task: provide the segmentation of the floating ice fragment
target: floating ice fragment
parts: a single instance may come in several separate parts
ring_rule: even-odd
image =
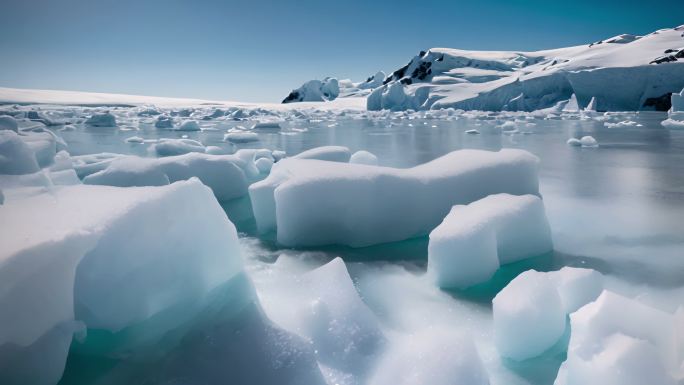
[[[184,120],[176,130],[181,131],[200,131],[201,129],[197,121],[193,120]]]
[[[582,144],[580,140],[580,139],[575,138],[571,138],[566,141],[567,145],[574,147],[580,147]]]
[[[591,136],[584,136],[580,139],[581,147],[592,148],[598,147],[599,145],[595,138]]]
[[[137,144],[144,143],[144,138],[138,136],[134,136],[126,139],[125,138],[125,142],[130,143],[135,143]]]
[[[542,201],[537,195],[527,195],[517,196],[506,194],[498,194],[489,196],[466,205],[458,205],[453,207],[442,223],[431,232],[428,248],[428,271],[434,278],[438,286],[445,288],[451,287],[464,288],[486,281],[493,275],[500,265],[543,254],[551,251],[553,247],[550,230]]]
[[[232,132],[224,135],[224,141],[235,143],[245,143],[257,141],[259,140],[258,134],[251,132]]]
[[[255,164],[260,173],[265,174],[267,174],[271,169],[274,163],[272,159],[266,158],[260,158],[256,159]]]
[[[161,138],[149,148],[160,157],[180,155],[192,152],[203,153],[206,151],[205,146],[198,141],[190,139],[181,139]]]
[[[352,154],[349,160],[350,163],[354,164],[358,164],[373,165],[373,166],[378,165],[378,158],[373,154],[369,152],[364,150],[360,150]]]
[[[565,267],[560,270],[545,273],[532,270],[524,272],[511,281],[493,300],[494,339],[498,351],[503,356],[519,361],[538,356],[553,346],[566,331],[566,315],[597,298],[603,290],[603,276],[591,269]]]
[[[568,348],[567,360],[563,363],[556,378],[555,385],[578,385],[583,384],[628,385],[653,384],[672,385],[677,384],[676,378],[681,378],[684,358],[677,350],[679,327],[677,317],[608,291],[604,291],[595,301],[581,308],[570,316],[571,322],[571,335]]]
[[[108,112],[103,113],[98,113],[94,114],[89,118],[85,122],[85,124],[93,127],[117,127],[115,116]]]
[[[172,117],[165,115],[160,115],[157,119],[155,123],[155,127],[161,129],[172,129],[174,125],[174,122]]]
[[[322,160],[334,162],[342,162],[344,163],[349,162],[351,155],[349,148],[342,146],[321,146],[304,151],[292,157],[294,159],[309,159]]]

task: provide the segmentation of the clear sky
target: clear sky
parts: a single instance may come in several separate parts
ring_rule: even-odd
[[[56,89],[247,101],[279,101],[306,80],[328,76],[361,80],[379,70],[391,71],[401,66],[420,50],[435,47],[474,49],[531,50],[583,44],[622,33],[645,34],[657,29],[684,24],[684,0],[489,0],[452,1],[414,0],[352,1],[178,0],[0,0],[0,86],[27,88]]]

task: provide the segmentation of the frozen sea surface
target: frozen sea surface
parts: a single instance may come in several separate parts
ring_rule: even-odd
[[[354,151],[368,150],[377,156],[380,165],[406,168],[421,164],[457,149],[482,149],[521,148],[540,157],[540,183],[555,245],[553,253],[502,267],[489,282],[461,291],[438,290],[424,275],[427,262],[427,237],[358,249],[335,246],[303,250],[279,248],[270,236],[258,237],[247,197],[222,204],[238,229],[249,275],[266,314],[277,324],[294,333],[303,334],[292,314],[307,303],[300,290],[288,289],[310,271],[340,256],[344,260],[356,290],[377,319],[389,349],[407,345],[409,336],[440,335],[446,339],[463,334],[472,335],[492,384],[552,384],[565,354],[566,337],[540,357],[519,363],[500,358],[493,344],[491,299],[517,274],[531,268],[546,271],[568,266],[593,268],[606,275],[605,288],[673,313],[684,301],[684,131],[667,130],[660,125],[666,114],[642,112],[596,116],[601,119],[581,119],[577,116],[542,118],[522,114],[504,117],[497,114],[434,118],[426,118],[424,114],[378,117],[325,116],[321,118],[282,121],[280,130],[258,130],[258,141],[234,144],[223,141],[225,131],[250,122],[199,121],[203,131],[184,132],[155,129],[154,120],[118,119],[119,128],[90,128],[77,124],[73,130],[59,131],[73,156],[105,152],[153,156],[148,141],[163,138],[185,138],[199,141],[206,146],[217,146],[229,154],[240,148],[265,148],[285,151],[288,156],[322,145],[343,145]],[[328,384],[363,384],[371,381],[373,366],[334,367],[318,362]],[[64,383],[77,383],[87,364],[69,360]],[[566,144],[567,139],[588,136],[596,138],[599,147],[574,147]],[[604,121],[615,123],[631,121],[636,124],[606,125]],[[131,136],[141,137],[143,141],[126,142]],[[475,128],[479,135],[465,133]]]

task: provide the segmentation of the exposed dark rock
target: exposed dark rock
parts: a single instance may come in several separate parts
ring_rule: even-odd
[[[389,76],[384,80],[383,84],[386,84],[393,80],[398,80],[404,77],[406,71],[411,63],[410,61],[409,63],[399,69],[395,71]]]
[[[643,107],[653,107],[657,111],[668,111],[671,107],[671,97],[672,93],[667,93],[659,97],[647,98],[644,102]]]
[[[661,56],[656,58],[648,64],[659,64],[668,62],[672,62],[677,61],[677,58],[673,55],[664,55],[666,56]]]
[[[421,62],[419,66],[412,72],[411,77],[415,79],[424,80],[429,74],[428,72],[432,64],[431,62]]]
[[[300,96],[298,91],[294,90],[296,91],[292,91],[282,102],[283,104],[301,100],[300,99]]]

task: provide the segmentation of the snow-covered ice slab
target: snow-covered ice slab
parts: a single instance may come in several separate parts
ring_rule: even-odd
[[[507,194],[495,194],[469,204],[454,206],[441,224],[431,232],[428,248],[428,271],[434,278],[438,286],[445,288],[451,287],[464,288],[489,280],[500,265],[543,254],[552,250],[551,233],[541,198],[535,195],[516,196]]]
[[[207,187],[194,179],[164,187],[128,188],[83,185],[54,188],[50,193],[14,197],[0,206],[0,282],[0,366],[0,384],[54,384],[60,378],[77,318],[90,329],[101,329],[113,332],[144,321],[182,302],[193,302],[243,270],[235,229]],[[145,335],[149,340],[161,336],[176,324],[170,319],[165,326]]]
[[[564,267],[560,270],[546,273],[530,270],[524,272],[511,281],[493,300],[493,321],[495,346],[501,355],[517,361],[521,361],[540,355],[553,346],[565,334],[566,324],[566,315],[599,296],[603,288],[603,277],[594,270],[588,269]]]
[[[182,155],[159,158],[144,158],[133,156],[123,156],[108,162],[104,169],[86,176],[83,181],[87,184],[119,186],[119,187],[138,186],[158,186],[193,177],[199,178],[203,183],[211,188],[217,198],[222,201],[238,198],[247,194],[248,180],[258,174],[253,162],[245,161],[240,155],[214,155],[198,153],[189,153]]]
[[[673,315],[637,302],[609,291],[604,291],[597,300],[581,308],[570,316],[572,332],[569,343],[567,360],[563,363],[556,378],[555,385],[603,384],[608,385],[627,385],[650,384],[673,385],[680,383],[684,376],[683,334],[684,320],[681,313]]]
[[[284,159],[276,163],[267,178],[250,186],[249,192],[259,231],[263,233],[276,230],[278,243],[288,246],[310,246],[330,244],[339,244],[357,247],[403,240],[427,234],[439,224],[453,205],[469,203],[495,193],[526,194],[538,195],[537,157],[525,151],[512,149],[505,149],[498,152],[471,150],[456,151],[422,165],[405,169],[291,158]]]

